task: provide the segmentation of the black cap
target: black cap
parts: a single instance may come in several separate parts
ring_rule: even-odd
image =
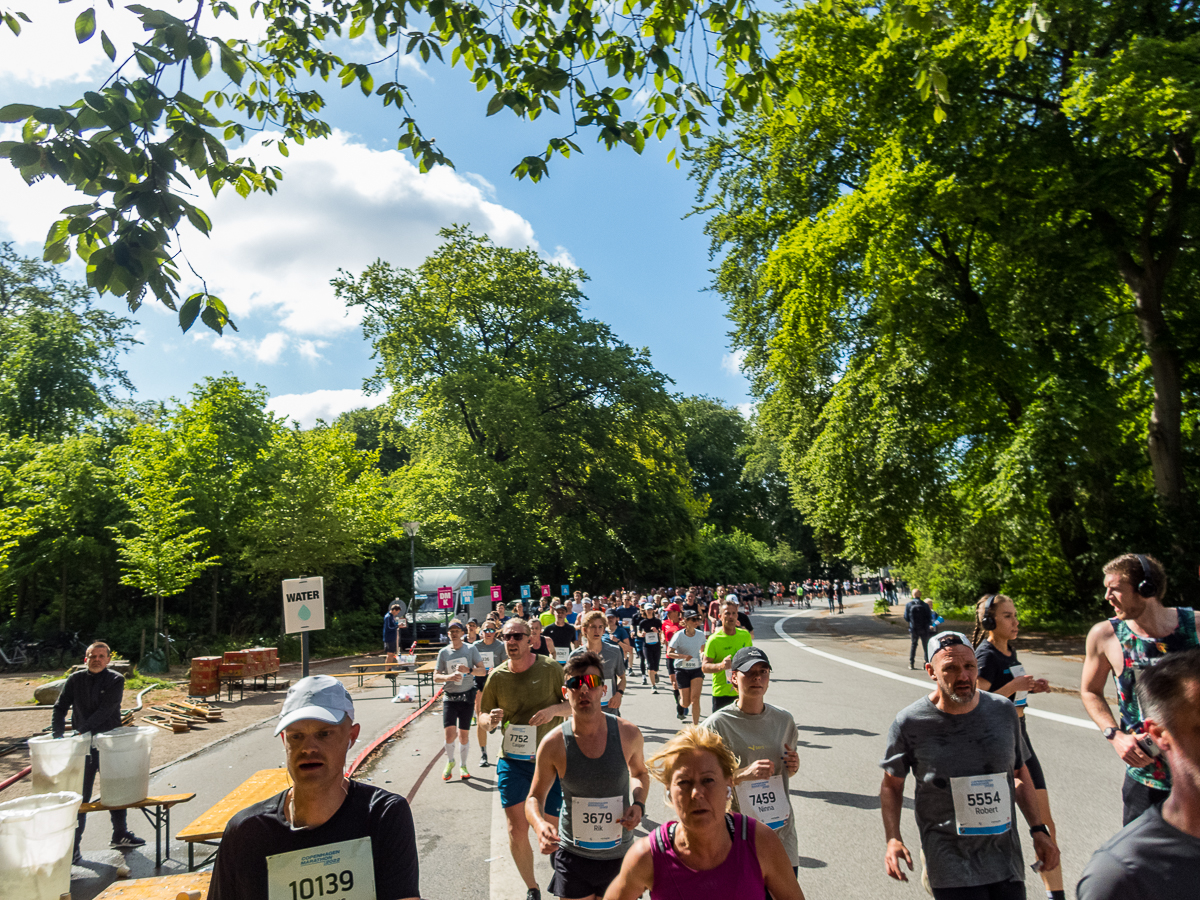
[[[771,667],[767,654],[757,647],[745,647],[738,650],[733,658],[731,667],[733,671],[747,672],[756,664],[761,662],[767,665],[769,670]]]

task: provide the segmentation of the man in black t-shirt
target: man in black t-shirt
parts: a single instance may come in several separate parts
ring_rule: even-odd
[[[1200,647],[1165,655],[1157,665],[1139,671],[1136,688],[1146,734],[1157,751],[1167,758],[1172,776],[1170,794],[1160,806],[1152,805],[1096,851],[1087,865],[1077,887],[1078,900],[1114,900],[1139,897],[1189,897],[1200,877],[1200,750]]]
[[[267,900],[275,897],[360,896],[388,900],[419,899],[419,872],[413,820],[408,803],[403,797],[344,777],[347,752],[359,735],[360,725],[353,723],[353,705],[347,690],[331,676],[319,675],[301,679],[289,690],[275,734],[282,733],[291,788],[236,815],[227,826],[217,856],[208,895],[209,900]]]
[[[558,652],[565,647],[567,657],[579,645],[579,638],[576,628],[567,621],[567,609],[559,603],[555,603],[552,608],[555,614],[555,622],[543,628],[543,634],[551,639],[555,647],[556,657],[563,656]],[[561,662],[565,662],[565,657],[555,660]]]

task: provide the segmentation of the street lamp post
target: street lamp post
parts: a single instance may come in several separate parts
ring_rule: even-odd
[[[415,571],[415,537],[420,528],[420,523],[416,522],[405,522],[404,527],[405,532],[410,538],[411,591],[409,611],[412,614],[414,623],[416,614],[413,610],[417,595]]]

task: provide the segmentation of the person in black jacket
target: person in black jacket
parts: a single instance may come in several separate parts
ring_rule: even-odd
[[[928,644],[931,633],[932,617],[932,611],[920,595],[920,589],[913,590],[913,598],[906,606],[904,614],[905,620],[908,624],[911,639],[909,668],[914,670],[915,654],[918,641],[922,644],[924,662],[928,662]]]
[[[86,671],[76,672],[68,678],[55,704],[52,715],[52,735],[58,739],[64,735],[66,715],[71,710],[73,730],[80,734],[104,733],[120,727],[124,677],[107,668],[111,659],[111,650],[104,642],[95,642],[86,649],[85,657]],[[132,834],[127,828],[127,810],[110,810],[113,830],[112,848],[125,849],[144,845],[145,841]],[[82,798],[85,803],[90,800],[99,764],[99,751],[93,747],[86,759]],[[75,838],[73,863],[78,865],[83,862],[80,847],[87,816],[80,813]]]

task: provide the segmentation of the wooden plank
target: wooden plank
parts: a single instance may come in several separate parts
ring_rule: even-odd
[[[80,808],[80,813],[88,813],[116,809],[126,809],[150,807],[159,805],[169,807],[182,803],[191,801],[195,797],[195,793],[183,793],[168,795],[152,796],[136,803],[122,806],[107,806],[101,801],[95,801],[82,804]]]
[[[156,900],[175,900],[180,893],[199,891],[202,900],[207,897],[212,871],[198,871],[191,873],[114,882],[101,894],[95,900]]]
[[[274,796],[290,786],[291,782],[286,769],[276,768],[257,772],[176,835],[177,840],[188,842],[211,840],[221,837],[230,819],[245,808]]]

